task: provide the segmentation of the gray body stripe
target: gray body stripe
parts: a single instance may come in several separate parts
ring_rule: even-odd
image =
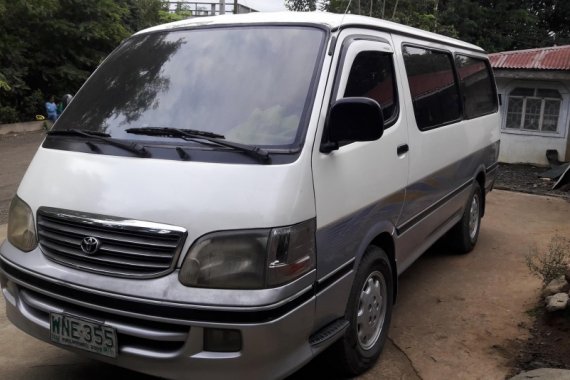
[[[319,280],[325,277],[350,260],[358,256],[360,246],[373,226],[380,222],[384,223],[379,233],[391,230],[393,231],[404,200],[404,192],[403,190],[382,199],[317,230],[316,234],[317,246],[317,276]]]
[[[435,203],[415,216],[396,228],[397,234],[400,235],[402,234],[419,222],[434,211],[439,208],[462,191],[472,185],[472,180],[470,180],[465,183],[457,188]]]
[[[473,180],[478,171],[490,167],[495,163],[499,146],[498,142],[495,142],[435,172],[408,186],[406,190],[406,198],[404,207],[398,228],[401,228],[413,220],[417,222],[423,218],[418,216],[424,216],[431,210],[435,209],[434,205],[438,204],[440,201],[449,199],[454,192],[461,189],[467,183]]]
[[[425,216],[449,200],[466,188],[474,178],[479,168],[491,168],[496,167],[497,150],[499,145],[496,141],[485,148],[475,152],[460,160],[408,186],[406,195],[402,192],[397,192],[381,199],[317,230],[317,257],[318,279],[324,278],[352,258],[356,258],[356,265],[359,261],[359,257],[368,243],[380,233],[387,232],[394,236],[396,232],[396,224],[407,230],[423,220],[420,216]],[[402,204],[405,200],[405,206],[401,219],[405,221],[398,225],[398,219]],[[397,259],[401,253],[396,252]],[[443,219],[448,221],[448,216]]]

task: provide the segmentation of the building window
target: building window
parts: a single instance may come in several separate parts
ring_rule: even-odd
[[[506,125],[506,129],[519,129],[528,131],[543,132],[558,132],[558,121],[562,97],[558,90],[553,89],[531,88],[524,88],[520,87],[514,89],[509,95]]]

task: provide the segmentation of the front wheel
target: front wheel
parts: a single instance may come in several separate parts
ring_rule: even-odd
[[[356,376],[366,371],[372,367],[381,353],[386,340],[391,319],[394,289],[392,270],[388,257],[383,250],[375,246],[369,246],[361,262],[354,281],[347,307],[345,317],[350,323],[344,335],[331,349],[334,361],[346,376]]]
[[[461,220],[449,231],[449,241],[454,248],[460,253],[468,253],[472,251],[476,244],[480,230],[481,218],[483,207],[483,197],[481,188],[478,182],[475,181]]]

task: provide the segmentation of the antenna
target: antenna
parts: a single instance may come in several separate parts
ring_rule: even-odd
[[[349,0],[347,7],[345,10],[344,15],[345,13],[345,16],[348,11],[352,2],[352,0]]]
[[[340,30],[344,22],[344,19],[349,9],[352,2],[352,0],[349,0],[348,4],[342,18],[339,26],[339,30]]]

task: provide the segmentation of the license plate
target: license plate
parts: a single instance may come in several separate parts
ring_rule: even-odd
[[[50,313],[50,324],[51,340],[57,343],[85,350],[91,352],[114,358],[117,356],[117,344],[116,331],[113,327],[65,314]]]

